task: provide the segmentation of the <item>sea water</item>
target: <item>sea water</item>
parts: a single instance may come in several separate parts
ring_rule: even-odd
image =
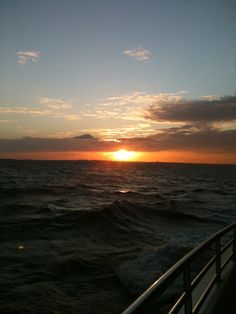
[[[150,163],[137,163],[98,161],[30,161],[0,160],[0,313],[97,313],[106,314],[119,313],[124,309],[165,271],[191,249],[211,235],[236,219],[236,166],[228,165],[209,165]]]

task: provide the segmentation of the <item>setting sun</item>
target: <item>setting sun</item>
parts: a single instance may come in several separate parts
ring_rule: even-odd
[[[134,160],[137,153],[136,153],[132,151],[128,151],[124,149],[122,149],[120,150],[112,153],[112,155],[114,160],[123,161],[130,161]]]

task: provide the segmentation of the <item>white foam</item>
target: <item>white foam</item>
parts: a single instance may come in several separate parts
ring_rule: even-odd
[[[161,246],[157,248],[148,248],[141,251],[135,256],[119,265],[116,272],[118,277],[131,294],[140,294],[147,288],[156,280],[170,267],[176,262],[191,249],[191,247],[181,246],[178,242],[173,242],[166,245]]]

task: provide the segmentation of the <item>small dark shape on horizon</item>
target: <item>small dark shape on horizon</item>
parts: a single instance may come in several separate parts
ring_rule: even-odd
[[[97,140],[97,138],[90,134],[85,134],[78,136],[74,137],[74,139],[90,140]]]

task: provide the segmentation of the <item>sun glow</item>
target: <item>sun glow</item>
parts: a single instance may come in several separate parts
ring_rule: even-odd
[[[112,155],[113,159],[119,161],[130,161],[135,160],[135,158],[137,154],[138,153],[136,153],[132,151],[128,151],[124,149],[122,149],[120,150],[112,153]]]

